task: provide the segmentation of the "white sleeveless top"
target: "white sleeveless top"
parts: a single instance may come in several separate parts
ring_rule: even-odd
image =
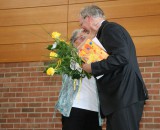
[[[89,79],[86,77],[82,79],[82,81],[80,89],[76,96],[76,97],[73,102],[73,106],[72,107],[84,109],[92,111],[94,111],[98,112],[99,102],[97,91],[96,81],[95,81],[94,77],[92,77]]]

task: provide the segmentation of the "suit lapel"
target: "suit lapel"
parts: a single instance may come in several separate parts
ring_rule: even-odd
[[[106,24],[110,23],[108,21],[104,21],[103,23],[102,21],[102,24],[99,29],[97,33],[97,38],[100,39],[101,34],[104,27],[105,25],[106,27]]]
[[[110,24],[109,23],[108,21],[104,21],[103,23],[102,21],[102,24],[99,29],[97,34],[97,38],[100,42],[107,52],[108,52],[108,49],[102,44],[105,44],[101,41],[103,41],[102,38],[103,38],[101,34],[102,34],[103,30],[104,27],[108,25],[106,24]]]

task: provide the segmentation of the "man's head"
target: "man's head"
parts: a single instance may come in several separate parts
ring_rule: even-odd
[[[86,30],[80,29],[76,29],[78,30],[73,31],[70,41],[77,49],[79,45],[85,41],[88,35],[88,32]]]
[[[89,31],[94,30],[92,31],[97,31],[97,30],[99,27],[99,23],[105,19],[104,13],[102,9],[95,5],[89,5],[91,6],[87,6],[81,10],[80,15],[80,20],[79,18],[80,24],[80,26],[84,29]]]

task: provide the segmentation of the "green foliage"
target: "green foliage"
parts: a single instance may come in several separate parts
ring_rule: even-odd
[[[81,66],[83,62],[81,58],[78,55],[77,50],[72,44],[68,44],[68,43],[64,41],[59,39],[60,38],[56,38],[54,44],[52,45],[48,45],[47,49],[51,51],[56,53],[58,55],[55,57],[51,57],[51,61],[48,65],[44,72],[48,73],[47,72],[47,71],[49,68],[53,68],[55,71],[54,75],[55,74],[60,74],[58,75],[66,74],[72,77],[72,79],[80,79],[82,77],[87,76],[89,79],[91,76],[91,74],[89,74],[81,69],[83,68],[79,67]]]

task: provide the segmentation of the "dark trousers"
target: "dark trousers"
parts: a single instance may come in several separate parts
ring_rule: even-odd
[[[68,117],[62,116],[62,130],[102,130],[102,129],[99,125],[98,116],[98,112],[91,111],[77,108],[72,108],[70,115],[70,117]]]
[[[107,126],[107,130],[139,130],[139,124],[142,116],[144,105],[144,101],[140,101],[142,102],[138,102],[131,105],[125,108],[119,110],[107,116],[107,123],[106,121]]]

